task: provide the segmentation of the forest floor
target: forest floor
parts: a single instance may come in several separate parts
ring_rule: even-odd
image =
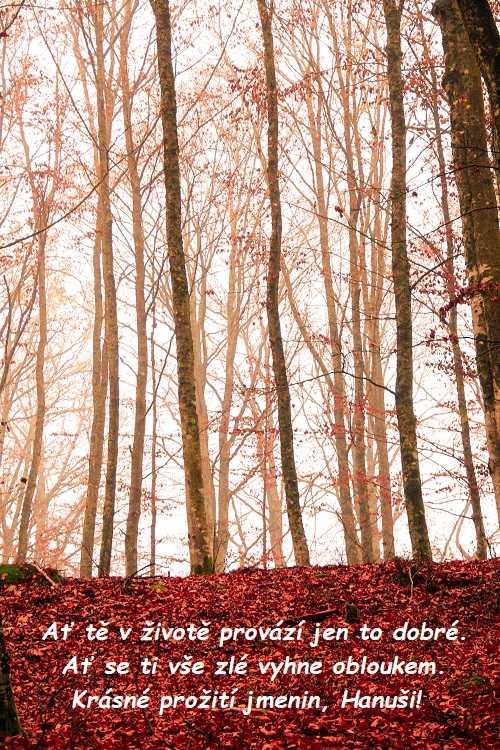
[[[0,603],[16,701],[25,736],[5,740],[5,748],[48,750],[121,750],[218,749],[292,750],[424,748],[428,750],[498,748],[498,704],[494,705],[499,673],[499,561],[484,562],[447,562],[416,571],[403,561],[371,566],[294,568],[266,571],[256,569],[206,577],[139,579],[68,579],[53,586],[39,581],[0,585]],[[436,674],[335,674],[332,667],[350,658],[351,662],[393,662],[394,655],[406,663],[435,662]],[[250,690],[255,696],[319,696],[320,708],[258,707],[247,714]],[[409,696],[421,704],[412,708],[363,708],[350,703],[342,707],[342,697],[354,698],[359,689],[359,696]],[[289,661],[321,662],[320,674],[261,674],[259,663],[282,662],[288,655]],[[455,628],[449,641],[442,632],[436,640],[394,640],[394,630],[408,621],[410,626]],[[224,690],[234,698],[232,708],[168,707],[173,695],[195,696],[188,702],[217,699]],[[170,627],[189,628],[195,640],[179,639],[183,631],[171,632],[168,640],[147,640],[146,621]],[[111,695],[148,695],[148,708],[105,708]],[[203,664],[203,674],[169,673],[187,656]],[[246,674],[214,675],[231,656],[247,665]],[[262,628],[255,641],[252,630],[228,640],[220,647],[220,628]],[[109,629],[106,640],[87,640],[87,624],[106,623]],[[128,661],[130,674],[105,676],[105,662]],[[142,658],[158,658],[156,675],[143,674],[140,667]],[[360,627],[382,628],[380,641],[362,639]],[[89,695],[108,696],[100,705],[81,708]],[[348,640],[327,640],[335,631],[326,629],[348,628]],[[86,675],[82,673],[82,659],[95,656]],[[66,639],[61,626],[65,623],[74,624]],[[200,629],[209,621],[208,634]],[[163,715],[158,711],[163,698]]]

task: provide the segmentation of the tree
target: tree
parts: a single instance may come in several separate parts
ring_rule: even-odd
[[[403,93],[401,34],[401,20],[404,0],[397,5],[395,0],[384,0],[383,5],[387,34],[387,68],[392,134],[391,226],[392,267],[396,313],[397,338],[396,409],[398,423],[405,501],[413,554],[415,558],[423,560],[431,559],[431,551],[425,515],[418,452],[415,415],[413,401],[413,372],[412,319],[410,278],[406,239],[406,128]]]
[[[488,0],[457,0],[464,26],[488,92],[491,122],[493,155],[496,161],[496,174],[497,186],[500,187],[500,34]],[[490,360],[497,438],[500,443],[500,350],[498,340],[498,335],[500,320],[500,305],[491,303],[485,305],[486,324],[490,342]],[[483,273],[484,279],[489,278],[493,291],[493,298],[497,294],[500,276],[497,250],[491,265],[488,259],[489,269]],[[496,201],[490,205],[495,205]],[[483,257],[483,262],[487,259]]]
[[[290,397],[282,337],[278,299],[281,252],[282,222],[278,164],[279,132],[277,87],[274,56],[274,47],[271,21],[274,5],[269,10],[265,0],[257,0],[262,32],[266,78],[268,129],[268,156],[267,171],[272,223],[269,256],[266,306],[268,318],[268,326],[278,403],[278,418],[280,433],[281,459],[289,524],[293,543],[296,565],[309,565],[309,553],[302,518],[294,452],[292,419]]]
[[[141,183],[138,162],[137,147],[134,141],[132,122],[132,109],[133,97],[131,91],[127,61],[128,49],[128,39],[133,16],[131,0],[127,0],[124,7],[126,16],[120,37],[120,70],[123,118],[128,174],[132,196],[132,213],[134,256],[136,273],[135,288],[135,302],[137,337],[137,364],[134,433],[131,460],[131,472],[129,506],[127,522],[125,553],[126,553],[126,575],[133,576],[138,570],[137,553],[139,523],[141,508],[143,464],[146,422],[146,394],[148,369],[147,318],[145,298],[145,241],[142,217],[142,208]]]
[[[449,322],[448,326],[453,359],[453,367],[456,387],[464,465],[469,491],[469,495],[476,535],[476,552],[478,557],[483,559],[487,558],[487,547],[480,493],[473,458],[471,434],[465,387],[465,371],[459,337],[458,314],[458,306],[453,302],[457,291],[458,284],[455,272],[453,227],[451,219],[449,190],[446,169],[446,164],[443,139],[443,131],[440,115],[438,82],[435,67],[431,64],[430,69],[431,89],[430,94],[430,107],[435,130],[435,143],[438,162],[442,212],[445,225],[446,251],[446,261],[443,267],[450,308]],[[421,41],[426,57],[430,58],[430,52],[423,24],[422,16],[418,18]],[[498,491],[494,482],[494,491]]]
[[[98,499],[101,480],[105,435],[106,411],[106,401],[108,389],[108,356],[106,343],[103,339],[104,313],[102,260],[103,250],[103,202],[101,189],[98,193],[94,214],[94,236],[92,252],[93,296],[92,359],[92,417],[89,444],[88,470],[85,499],[80,557],[79,574],[83,577],[91,577],[94,561],[95,537]],[[98,182],[100,170],[97,130],[91,101],[86,69],[78,36],[83,27],[82,17],[77,13],[78,20],[74,21],[72,14],[68,19],[68,26],[72,35],[73,51],[78,66],[80,78],[86,95],[86,108],[89,124],[87,131],[91,136],[94,160],[94,179]]]
[[[111,123],[107,105],[104,60],[104,10],[102,4],[96,4],[94,11],[95,39],[95,76],[98,131],[97,135],[99,176],[99,198],[102,212],[100,229],[104,293],[104,314],[105,332],[104,337],[108,366],[109,399],[108,404],[108,434],[105,491],[101,545],[99,563],[99,574],[106,576],[110,573],[114,523],[117,472],[120,408],[119,343],[116,286],[114,270],[113,235],[113,219],[110,194],[110,171],[111,165],[109,152],[111,136]]]
[[[488,92],[492,122],[493,144],[497,168],[500,172],[500,34],[490,4],[487,0],[457,0],[457,4],[461,14],[463,23],[478,64]]]
[[[321,128],[323,116],[323,93],[321,92],[316,112],[314,112],[311,88],[309,85],[306,95],[307,114],[314,159],[314,184],[318,210],[317,217],[321,255],[321,265],[324,282],[329,337],[331,344],[331,363],[333,367],[333,376],[326,381],[331,387],[334,405],[333,414],[335,425],[335,444],[338,467],[338,491],[340,510],[345,540],[346,556],[348,564],[361,562],[360,547],[356,530],[355,516],[350,488],[348,449],[346,435],[346,390],[343,369],[344,360],[338,318],[339,318],[334,290],[329,244],[327,199],[322,160],[322,137]],[[292,287],[287,285],[293,314],[305,340],[309,341],[292,298]],[[371,546],[366,538],[367,522],[362,528],[365,535],[365,556],[369,555],[368,548]],[[315,70],[315,75],[320,83],[319,71]],[[325,373],[329,369],[322,363],[322,368]],[[318,357],[316,350],[312,356]]]
[[[151,0],[156,24],[161,117],[163,129],[163,151],[167,222],[167,244],[170,269],[172,301],[177,352],[178,396],[181,425],[184,466],[187,493],[186,502],[190,541],[191,571],[196,574],[205,574],[213,571],[213,556],[208,536],[203,483],[200,439],[196,399],[193,340],[190,316],[190,301],[182,234],[181,199],[175,82],[172,61],[170,4],[161,0]]]
[[[106,343],[101,343],[103,318],[102,279],[101,265],[102,261],[102,207],[101,200],[98,198],[95,222],[96,228],[93,251],[94,313],[94,319],[92,341],[92,420],[89,447],[88,476],[83,525],[80,559],[80,576],[87,577],[92,575],[97,507],[103,458],[106,398],[108,385],[108,361]]]
[[[453,160],[461,212],[468,286],[461,297],[470,299],[475,341],[477,370],[483,397],[490,466],[500,519],[498,483],[500,460],[499,384],[500,360],[498,337],[500,329],[500,306],[497,300],[500,287],[500,233],[494,183],[488,156],[487,135],[480,73],[455,0],[438,0],[433,7],[433,12],[440,24],[445,55],[445,73],[443,81],[450,109]],[[447,307],[452,307],[460,302],[459,294]]]
[[[27,177],[31,196],[35,230],[37,234],[37,274],[36,283],[38,299],[38,337],[35,372],[36,392],[36,413],[29,471],[24,493],[19,526],[19,536],[17,558],[18,563],[25,563],[28,552],[30,525],[32,518],[33,503],[39,478],[40,467],[43,461],[43,447],[44,425],[46,413],[46,386],[44,373],[48,333],[46,277],[46,259],[47,233],[45,229],[54,211],[54,202],[60,186],[61,172],[61,130],[64,118],[64,103],[56,84],[54,95],[55,101],[56,120],[53,139],[49,137],[50,155],[46,169],[34,163],[24,122],[25,116],[21,106],[27,99],[18,98],[18,120],[21,142],[24,154]]]

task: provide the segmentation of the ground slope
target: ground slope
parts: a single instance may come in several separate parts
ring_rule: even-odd
[[[0,607],[9,651],[15,694],[25,736],[4,741],[7,749],[76,750],[224,748],[266,750],[305,748],[310,750],[363,748],[487,749],[498,747],[498,705],[495,700],[499,671],[498,562],[442,563],[417,573],[405,563],[267,571],[251,570],[200,578],[69,580],[52,587],[35,582],[0,586]],[[405,661],[436,661],[436,675],[334,675],[332,665],[346,659],[390,662],[394,655]],[[233,641],[220,650],[217,635],[222,626],[269,627],[282,620],[283,627],[296,628],[303,619],[301,641]],[[149,709],[70,709],[75,690],[87,690],[89,695],[140,694],[149,686]],[[158,716],[159,695],[197,695],[210,693],[237,690],[234,708],[208,710],[180,707]],[[210,621],[208,641],[139,641],[145,620],[180,627]],[[404,690],[423,691],[419,708],[340,708],[343,693],[397,696]],[[319,695],[324,710],[291,708],[256,710],[246,717],[243,712],[250,689],[257,695]],[[392,630],[406,621],[416,625],[449,626],[457,619],[461,641],[392,641]],[[322,661],[321,675],[279,675],[274,681],[258,672],[258,661],[282,661],[287,655],[291,660]],[[321,627],[349,627],[349,640],[329,641],[310,648],[316,621]],[[182,661],[185,654],[205,663],[205,675],[170,675],[167,662]],[[248,675],[214,676],[215,662],[247,655]],[[41,639],[42,635],[53,621],[75,623],[67,640]],[[111,624],[108,641],[85,641],[85,625],[102,621]],[[72,656],[95,657],[88,675],[61,672]],[[105,660],[130,661],[132,675],[103,676]],[[141,657],[157,655],[161,671],[153,677],[137,673]],[[380,642],[360,640],[359,628],[363,623],[385,630]],[[119,625],[134,628],[126,642],[119,641]]]

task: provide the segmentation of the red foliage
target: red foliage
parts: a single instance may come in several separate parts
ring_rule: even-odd
[[[457,295],[444,306],[440,308],[439,315],[442,322],[446,322],[446,315],[451,309],[459,304],[463,304],[468,302],[474,297],[480,294],[488,296],[491,302],[497,302],[500,291],[500,284],[493,282],[489,283],[482,283],[472,284],[467,287],[462,288]]]
[[[280,570],[276,571],[250,570],[201,578],[140,580],[71,580],[54,587],[31,583],[1,586],[0,601],[18,708],[26,736],[5,740],[6,749],[74,750],[230,748],[236,750],[290,750],[422,748],[426,750],[487,749],[498,747],[495,719],[495,683],[498,679],[498,566],[495,561],[439,564],[404,577],[405,564]],[[262,694],[300,694],[305,690],[320,695],[326,711],[292,709],[257,711],[245,717],[239,710],[188,710],[182,707],[158,717],[154,700],[150,711],[128,710],[69,709],[75,688],[101,693],[113,684],[117,692],[140,692],[149,685],[153,698],[163,693],[201,694],[202,688],[222,690],[239,687],[244,697],[249,689]],[[223,658],[215,635],[222,626],[272,625],[280,620],[297,622],[304,615],[309,615],[302,642],[244,642],[225,646],[225,657],[247,655],[250,668],[248,676],[215,677],[211,671],[217,660]],[[330,664],[347,659],[349,654],[376,660],[391,659],[394,654],[405,660],[435,660],[438,673],[433,676],[334,676]],[[106,677],[96,671],[88,675],[60,674],[63,667],[75,653],[82,658],[94,653],[99,666],[107,659],[127,660],[136,667],[140,657],[158,655],[165,668],[153,678],[142,675]],[[340,708],[340,698],[345,687],[369,693],[393,695],[403,689],[424,689],[422,704],[418,709],[368,709]],[[138,634],[146,619],[178,626],[211,621],[211,638],[206,642],[139,643]],[[450,626],[455,619],[465,640],[393,643],[392,630],[407,620],[416,625],[425,620],[430,626]],[[273,682],[257,670],[258,659],[283,659],[287,654],[293,659],[324,660],[324,673],[315,676],[285,675]],[[357,615],[358,622],[349,624],[350,640],[321,643],[315,650],[308,645],[315,619],[322,619],[322,627],[344,626]],[[165,663],[183,658],[185,653],[208,664],[205,676],[169,675]],[[68,641],[40,640],[52,621],[76,623]],[[111,636],[108,642],[86,641],[83,627],[101,621],[111,622]],[[384,635],[379,642],[361,641],[357,634],[362,623],[384,628]],[[118,625],[134,626],[135,636],[124,643],[118,642]]]

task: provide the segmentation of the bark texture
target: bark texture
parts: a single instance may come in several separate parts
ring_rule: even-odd
[[[172,62],[170,8],[168,0],[151,0],[156,22],[159,76],[160,80],[161,114],[163,130],[163,149],[167,215],[167,242],[171,281],[172,298],[177,354],[178,391],[182,436],[184,467],[186,482],[188,528],[190,533],[191,572],[197,574],[211,573],[213,569],[213,563],[207,525],[202,472],[201,450],[196,398],[193,339],[190,316],[190,301],[182,234],[181,199],[175,82]]]
[[[269,256],[266,303],[270,344],[272,354],[273,372],[277,390],[278,418],[280,437],[281,457],[287,512],[296,565],[309,565],[309,553],[302,518],[294,452],[291,406],[279,311],[279,286],[281,251],[282,223],[278,158],[279,136],[278,107],[277,89],[271,17],[265,0],[257,0],[262,30],[266,83],[268,126],[268,187],[271,206],[272,225]]]
[[[96,220],[96,232],[93,255],[94,300],[93,346],[92,367],[92,401],[93,407],[89,451],[89,462],[87,488],[80,558],[80,577],[91,577],[93,567],[98,496],[99,492],[103,459],[105,420],[105,412],[108,378],[108,368],[106,347],[101,344],[103,321],[102,279],[102,250],[101,246],[102,230],[102,210],[98,201]]]
[[[463,457],[476,536],[476,553],[478,558],[487,559],[487,543],[481,507],[481,499],[474,465],[465,384],[465,376],[462,353],[459,338],[457,306],[453,302],[458,286],[455,274],[453,233],[452,229],[447,171],[439,109],[439,94],[437,77],[434,67],[430,71],[432,86],[431,109],[435,130],[436,139],[435,141],[439,167],[442,210],[446,237],[446,262],[444,267],[449,303],[452,305],[448,323],[453,360],[463,453]],[[422,20],[420,20],[420,29],[425,51],[429,53]]]
[[[492,140],[495,153],[496,167],[500,171],[500,34],[488,0],[457,0],[457,4],[461,14],[463,23],[478,64],[488,92],[492,123]]]
[[[109,149],[111,130],[111,124],[106,105],[106,89],[104,55],[104,34],[103,5],[98,5],[95,10],[96,64],[96,87],[98,134],[99,195],[102,211],[101,240],[104,292],[105,343],[108,360],[109,393],[108,410],[108,433],[106,475],[101,544],[99,563],[99,575],[106,576],[110,574],[114,524],[119,428],[119,344],[116,287],[114,272],[113,241],[112,233],[113,219],[111,210]]]
[[[406,237],[406,127],[403,94],[401,35],[401,21],[402,5],[397,6],[395,0],[384,0],[383,5],[387,34],[387,53],[389,96],[392,136],[391,221],[391,237],[392,269],[395,299],[397,339],[396,408],[399,433],[405,502],[413,555],[416,559],[425,560],[431,559],[431,549],[428,535],[422,491],[416,430],[416,420],[413,402],[413,368],[412,321],[410,279]]]
[[[39,315],[38,320],[39,326],[35,373],[36,383],[36,415],[30,467],[23,499],[20,521],[17,557],[17,562],[22,563],[26,561],[28,551],[30,524],[32,516],[33,502],[36,490],[43,447],[43,437],[46,407],[45,394],[45,379],[44,375],[45,355],[47,344],[47,311],[45,254],[46,236],[44,232],[40,237],[37,280]],[[45,215],[40,219],[45,223]]]
[[[138,537],[141,508],[146,415],[146,394],[148,370],[147,323],[145,296],[145,240],[142,219],[142,206],[141,185],[137,152],[133,136],[132,107],[133,100],[130,86],[127,62],[128,48],[128,40],[132,18],[132,2],[128,0],[125,5],[126,22],[122,30],[120,45],[120,74],[122,90],[122,106],[125,141],[127,152],[127,168],[132,200],[132,227],[136,276],[135,281],[135,303],[137,338],[137,365],[135,403],[134,432],[131,459],[131,470],[129,504],[127,520],[125,552],[126,560],[126,576],[132,576],[138,571]]]
[[[219,430],[219,475],[217,505],[217,525],[214,555],[216,562],[216,572],[224,572],[229,539],[230,466],[231,454],[231,440],[230,435],[231,407],[235,376],[235,360],[241,311],[241,282],[238,282],[238,272],[237,219],[232,192],[230,190],[229,201],[229,210],[232,241],[229,262],[229,279],[226,306],[227,328],[227,341],[225,359],[225,371],[224,390],[221,405],[221,420]]]
[[[361,562],[360,548],[356,528],[356,523],[350,486],[349,467],[349,455],[346,437],[346,392],[343,371],[343,358],[336,307],[330,256],[326,194],[323,175],[321,133],[321,108],[315,117],[310,94],[306,98],[309,127],[311,134],[314,161],[315,189],[318,205],[318,220],[322,274],[324,282],[333,371],[333,378],[326,381],[332,386],[334,407],[333,412],[335,427],[335,448],[337,456],[338,474],[338,493],[341,519],[344,532],[347,564],[353,564]],[[295,308],[291,286],[286,278],[292,311],[306,342],[309,337],[299,318],[298,312]]]
[[[454,169],[461,211],[466,265],[475,341],[477,369],[483,397],[488,444],[490,473],[493,479],[499,515],[498,478],[500,466],[500,306],[498,299],[500,284],[500,234],[494,182],[487,151],[487,135],[480,72],[455,0],[439,0],[432,9],[441,27],[445,60],[445,72],[443,84],[449,101]],[[450,304],[456,305],[461,300],[457,299]]]

